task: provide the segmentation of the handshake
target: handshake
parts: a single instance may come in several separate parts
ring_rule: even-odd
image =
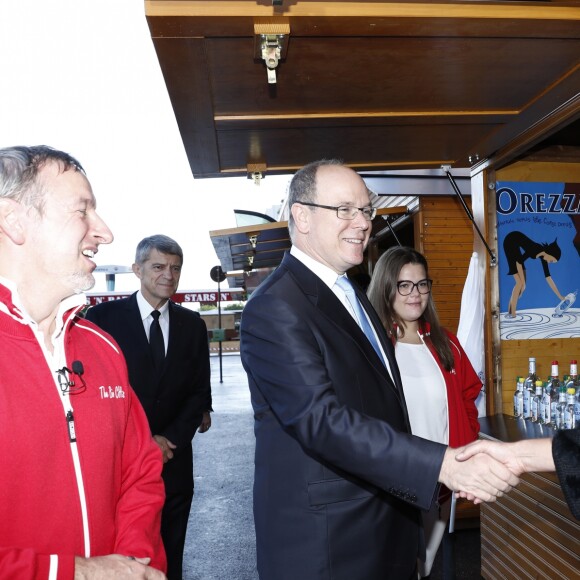
[[[514,443],[505,443],[483,440],[479,440],[461,448],[447,448],[440,472],[439,481],[455,492],[456,497],[465,498],[477,504],[484,502],[492,502],[509,491],[519,483],[519,476],[523,473],[531,471],[554,471],[555,467],[552,455],[552,441],[549,437],[541,439],[525,440]]]

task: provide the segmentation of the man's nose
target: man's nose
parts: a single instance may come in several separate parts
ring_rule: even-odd
[[[99,238],[99,244],[109,244],[113,241],[114,237],[111,230],[102,218],[95,212],[94,218],[92,221],[92,225],[94,232],[95,237]]]
[[[358,227],[364,230],[368,229],[371,223],[369,220],[367,220],[362,211],[359,210],[356,215],[353,221],[355,222],[355,227]]]

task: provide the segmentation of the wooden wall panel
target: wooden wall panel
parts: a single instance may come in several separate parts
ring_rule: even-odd
[[[429,265],[429,274],[433,281],[433,297],[442,325],[455,334],[458,327],[462,293],[473,249],[473,231],[472,224],[457,198],[451,196],[423,197],[420,200],[419,210],[415,217],[415,247],[425,255]],[[465,202],[470,206],[470,201],[468,197]]]

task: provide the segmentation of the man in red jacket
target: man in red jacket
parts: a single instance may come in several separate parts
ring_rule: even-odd
[[[164,498],[161,454],[151,437],[146,417],[129,384],[124,357],[113,339],[76,314],[86,303],[81,293],[93,286],[94,257],[100,244],[109,244],[114,236],[96,212],[95,198],[81,165],[68,154],[43,146],[0,149],[0,342],[3,351],[0,360],[0,441],[4,449],[0,459],[0,574],[1,578],[71,580],[75,578],[165,578],[165,556],[160,536],[160,514]]]

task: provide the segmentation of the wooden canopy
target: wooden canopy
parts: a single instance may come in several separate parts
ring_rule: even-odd
[[[145,0],[146,16],[194,177],[261,173],[288,173],[317,158],[337,157],[358,170],[375,170],[477,166],[493,155],[496,160],[510,160],[580,117],[580,2],[489,1],[415,2],[273,0]]]

